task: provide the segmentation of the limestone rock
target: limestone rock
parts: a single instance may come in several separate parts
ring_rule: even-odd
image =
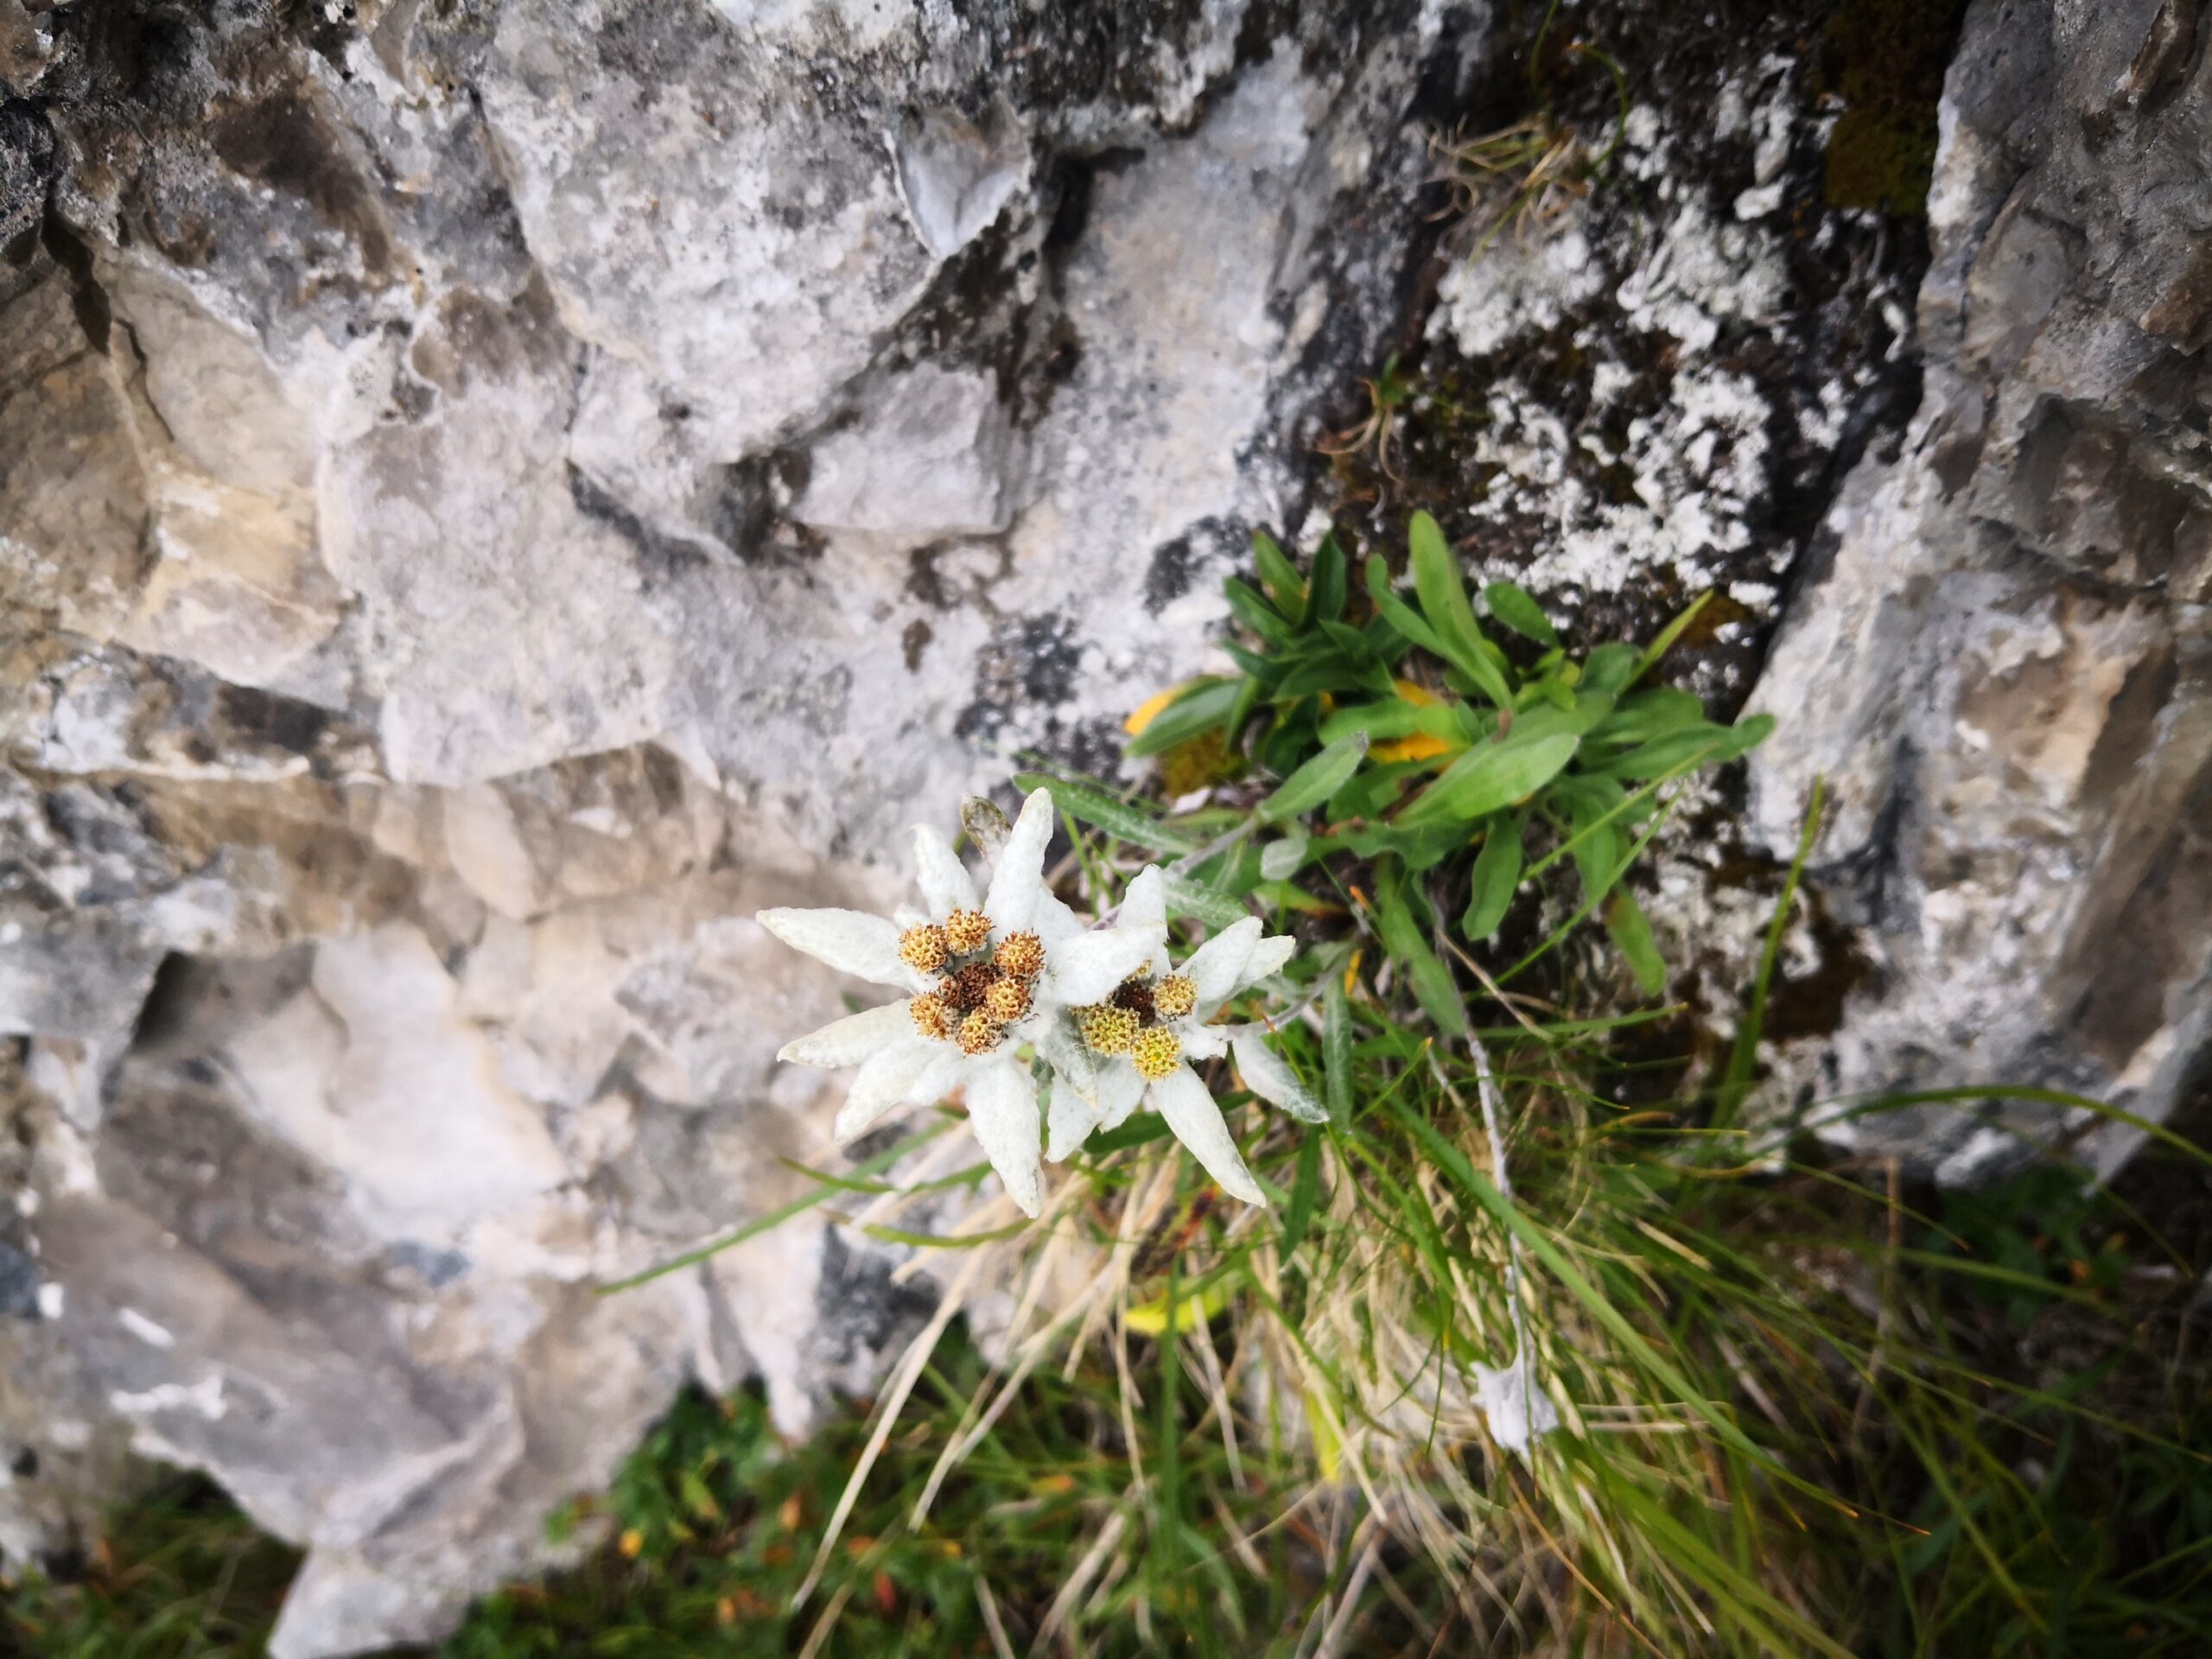
[[[774,943],[750,918],[768,903],[880,904],[904,887],[902,828],[1001,782],[1020,744],[1099,764],[1121,713],[1200,659],[1246,525],[1291,516],[1305,480],[1274,454],[1282,418],[1376,355],[1419,249],[1421,65],[1459,73],[1458,46],[1414,11],[1205,5],[1134,24],[1122,8],[809,6],[665,0],[175,10],[130,1],[0,16],[7,74],[36,57],[38,111],[0,124],[0,987],[1,1440],[41,1471],[0,1490],[0,1549],[35,1551],[88,1521],[125,1449],[213,1472],[260,1523],[307,1548],[274,1648],[290,1659],[435,1637],[474,1593],[548,1562],[543,1516],[607,1477],[687,1378],[726,1389],[757,1376],[794,1433],[838,1389],[863,1389],[929,1306],[929,1283],[890,1282],[899,1252],[811,1218],[620,1297],[594,1287],[667,1261],[805,1190],[782,1160],[824,1163],[832,1080],[773,1061],[854,988]]]
[[[1828,518],[1832,543],[1794,600],[1754,700],[1784,721],[1753,766],[1755,820],[1771,847],[1785,846],[1810,779],[1826,773],[1837,803],[1818,853],[1819,880],[1866,928],[1878,967],[1804,1084],[1820,1095],[2004,1081],[2075,1090],[2158,1120],[2181,1099],[2212,1043],[2212,893],[2204,875],[2212,807],[2212,644],[2201,566],[2212,468],[2196,413],[2212,386],[2201,352],[2212,307],[2194,225],[2209,207],[2193,159],[2212,116],[2212,84],[2202,64],[2158,56],[2176,6],[2082,8],[1976,4],[1948,79],[1931,212],[1934,264],[1919,305],[1929,391],[1898,459],[1861,463]],[[2094,1127],[2068,1113],[2013,1101],[1978,1112],[1933,1108],[1857,1124],[1847,1132],[1961,1180],[2056,1133]],[[2134,1139],[2121,1132],[2093,1141],[2107,1165]]]

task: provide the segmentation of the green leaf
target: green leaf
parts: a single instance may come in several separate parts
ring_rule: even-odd
[[[882,1242],[919,1249],[969,1249],[1015,1236],[1030,1224],[1026,1221],[975,1235],[953,1236],[914,1232],[877,1224],[864,1224],[860,1230],[867,1236]]]
[[[1169,871],[1163,882],[1167,912],[1172,916],[1190,916],[1205,923],[1211,928],[1226,928],[1243,919],[1248,913],[1245,906],[1231,895]]]
[[[1261,851],[1260,869],[1263,880],[1285,881],[1304,865],[1310,848],[1310,836],[1303,827],[1294,826],[1283,837],[1263,847]]]
[[[1379,656],[1375,642],[1365,631],[1338,620],[1323,619],[1318,623],[1319,631],[1341,650],[1349,661],[1364,666]]]
[[[1270,690],[1280,683],[1291,664],[1300,659],[1294,655],[1275,658],[1252,652],[1231,640],[1223,640],[1222,647],[1241,670],[1247,681]]]
[[[1346,558],[1333,531],[1325,536],[1313,559],[1309,590],[1308,621],[1336,622],[1342,617],[1347,597]]]
[[[1560,678],[1547,677],[1535,683],[1532,689],[1536,695],[1547,702],[1564,712],[1572,712],[1575,707],[1574,693],[1567,682]]]
[[[1237,747],[1244,731],[1265,690],[1261,683],[1247,676],[1237,681],[1237,694],[1224,721],[1223,728],[1232,751]]]
[[[1587,768],[1594,775],[1643,781],[1686,767],[1713,766],[1737,758],[1765,740],[1774,728],[1775,717],[1762,714],[1742,721],[1732,728],[1704,724],[1655,739],[1618,756]]]
[[[1472,865],[1470,900],[1461,922],[1461,933],[1471,943],[1480,943],[1497,931],[1517,887],[1524,862],[1524,814],[1497,817],[1490,825],[1482,848]]]
[[[1354,732],[1332,741],[1294,772],[1281,785],[1258,805],[1257,812],[1262,821],[1274,822],[1299,817],[1325,804],[1356,772],[1368,749],[1368,737],[1363,732]]]
[[[1317,651],[1284,677],[1274,690],[1278,701],[1294,701],[1300,697],[1373,689],[1365,673],[1334,649]],[[1374,673],[1381,675],[1387,688],[1387,677],[1378,667]]]
[[[1632,645],[1618,642],[1604,645],[1592,651],[1584,664],[1582,684],[1589,689],[1618,694],[1632,683],[1640,664],[1639,654]]]
[[[1572,696],[1566,708],[1547,703],[1515,715],[1505,733],[1507,739],[1527,741],[1564,734],[1580,737],[1599,727],[1610,715],[1613,702],[1610,694],[1586,690]]]
[[[1445,822],[1471,822],[1521,801],[1555,777],[1573,758],[1581,740],[1569,733],[1527,740],[1516,735],[1504,742],[1470,749],[1455,761],[1400,815],[1396,822],[1401,829],[1414,829]]]
[[[1656,947],[1649,921],[1631,893],[1624,887],[1615,890],[1605,904],[1604,917],[1606,928],[1645,995],[1656,997],[1664,993],[1667,982],[1667,967]]]
[[[1601,900],[1623,872],[1616,824],[1627,793],[1615,779],[1585,775],[1563,779],[1554,785],[1546,800],[1567,807],[1573,832],[1568,844],[1580,877],[1586,901],[1594,904]]]
[[[1409,525],[1409,543],[1417,595],[1440,653],[1465,676],[1482,694],[1502,708],[1512,705],[1512,693],[1493,654],[1497,649],[1483,636],[1466,593],[1458,562],[1433,516],[1417,511]]]
[[[841,1189],[825,1185],[776,1209],[768,1211],[710,1243],[627,1278],[599,1286],[597,1293],[605,1296],[624,1291],[690,1267],[721,1252],[769,1231],[833,1197]],[[882,1173],[953,1128],[955,1122],[948,1117],[854,1166],[846,1174],[847,1181],[860,1180]],[[1145,1114],[1144,1118],[1158,1121],[1154,1115]]]
[[[1659,662],[1713,597],[1713,592],[1709,590],[1696,598],[1663,628],[1641,655],[1631,682],[1640,678]]]
[[[1701,700],[1688,693],[1669,688],[1654,688],[1633,693],[1620,701],[1611,715],[1592,731],[1592,740],[1618,745],[1633,744],[1703,723],[1706,715]]]
[[[1257,590],[1234,576],[1224,580],[1224,591],[1236,620],[1270,645],[1280,646],[1287,645],[1295,637],[1296,630],[1291,623],[1284,620]]]
[[[1196,843],[1164,824],[1144,809],[1083,784],[1040,773],[1027,772],[1016,776],[1016,786],[1026,791],[1039,786],[1050,787],[1055,804],[1064,812],[1122,840],[1165,852],[1184,853],[1194,850]]]
[[[1323,1137],[1319,1134],[1307,1134],[1301,1145],[1289,1201],[1284,1211],[1278,1250],[1281,1258],[1287,1259],[1302,1242],[1316,1208],[1319,1194],[1319,1162]]]
[[[1379,555],[1371,555],[1365,563],[1365,580],[1369,594],[1381,620],[1411,644],[1445,661],[1451,659],[1439,635],[1396,593],[1391,583],[1387,563]]]
[[[1198,682],[1159,715],[1129,744],[1125,753],[1133,759],[1157,753],[1220,726],[1236,700],[1239,682],[1229,679],[1213,679]]]
[[[1459,1035],[1466,1029],[1465,1006],[1452,974],[1430,947],[1408,904],[1400,871],[1378,872],[1376,918],[1386,951],[1402,969],[1423,1008],[1446,1035]]]
[[[1394,803],[1414,777],[1428,769],[1424,762],[1403,762],[1373,766],[1357,774],[1329,802],[1325,817],[1331,823],[1375,817]]]
[[[1555,630],[1537,601],[1522,588],[1509,582],[1492,582],[1484,587],[1484,596],[1492,617],[1500,624],[1545,647],[1557,647],[1560,643]]]
[[[1374,741],[1390,741],[1421,733],[1454,743],[1467,741],[1455,706],[1443,703],[1421,705],[1397,697],[1385,702],[1355,705],[1342,709],[1325,721],[1319,731],[1324,741],[1332,741],[1362,733]]]
[[[1330,1109],[1332,1122],[1341,1131],[1350,1124],[1352,1056],[1352,1029],[1348,1000],[1341,970],[1332,968],[1323,988],[1323,1042],[1325,1098]]]
[[[1294,620],[1302,619],[1306,601],[1306,586],[1277,544],[1264,533],[1255,532],[1253,538],[1256,566],[1262,582],[1278,610]]]

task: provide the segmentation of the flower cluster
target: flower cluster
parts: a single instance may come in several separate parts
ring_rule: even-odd
[[[779,939],[848,974],[901,990],[904,999],[838,1020],[785,1046],[780,1058],[816,1066],[860,1068],[834,1126],[840,1141],[858,1136],[893,1109],[963,1090],[973,1129],[1011,1197],[1033,1217],[1042,1206],[1038,1082],[1051,1083],[1048,1157],[1059,1161],[1096,1129],[1116,1126],[1147,1100],[1224,1190],[1255,1205],[1265,1202],[1210,1093],[1188,1062],[1231,1053],[1248,1088],[1304,1118],[1321,1113],[1287,1065],[1251,1031],[1209,1024],[1227,1000],[1281,969],[1294,947],[1288,938],[1263,938],[1258,920],[1246,919],[1210,938],[1178,969],[1168,961],[1163,875],[1149,866],[1133,880],[1111,925],[1088,926],[1044,885],[1041,863],[1055,817],[1048,790],[1031,793],[997,857],[988,891],[982,897],[944,835],[926,824],[913,830],[922,909],[888,919],[846,910],[767,909],[757,919]]]

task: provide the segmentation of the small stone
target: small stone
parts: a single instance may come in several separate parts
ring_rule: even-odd
[[[1172,974],[1160,980],[1152,989],[1153,1004],[1157,1015],[1163,1019],[1181,1019],[1188,1016],[1195,1010],[1196,991],[1194,982],[1185,975]]]
[[[904,961],[921,973],[935,973],[944,967],[949,957],[947,930],[933,925],[923,925],[907,929],[900,937],[898,952]]]
[[[1136,1036],[1131,1046],[1131,1058],[1140,1075],[1148,1082],[1160,1080],[1172,1072],[1182,1058],[1179,1040],[1173,1033],[1163,1027],[1155,1027],[1142,1030]]]
[[[982,949],[988,940],[990,929],[989,918],[979,910],[954,910],[943,925],[943,933],[953,956],[966,956]]]

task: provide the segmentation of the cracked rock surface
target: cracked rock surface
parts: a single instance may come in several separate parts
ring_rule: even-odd
[[[1303,483],[1285,420],[1376,354],[1419,263],[1423,76],[1448,100],[1476,54],[1465,18],[1293,4],[925,8],[620,0],[40,7],[0,6],[0,1435],[23,1471],[0,1488],[0,1551],[15,1559],[67,1542],[127,1451],[209,1470],[264,1526],[308,1548],[275,1647],[293,1659],[435,1637],[474,1593],[545,1561],[544,1515],[606,1478],[687,1377],[721,1389],[760,1375],[789,1431],[836,1390],[862,1389],[929,1306],[928,1285],[891,1282],[897,1251],[803,1221],[632,1294],[595,1292],[785,1202],[829,1153],[823,1078],[773,1064],[779,1042],[838,1013],[844,987],[753,924],[766,904],[881,905],[905,887],[903,827],[1003,781],[1018,746],[1109,763],[1121,714],[1203,658],[1250,524],[1285,519]]]
[[[606,1478],[682,1383],[761,1377],[785,1429],[873,1378],[931,1301],[891,1249],[803,1220],[632,1294],[596,1294],[805,1191],[785,1161],[823,1162],[834,1083],[772,1062],[852,990],[751,922],[765,904],[887,905],[904,890],[903,827],[1002,783],[1020,748],[1110,770],[1124,710],[1206,665],[1253,526],[1395,538],[1411,506],[1435,510],[1483,577],[1522,580],[1575,631],[1643,636],[1696,591],[1721,594],[1680,670],[1720,706],[1774,709],[1781,732],[1656,862],[1651,909],[1704,1018],[1725,1027],[1815,775],[1835,798],[1777,995],[1770,1102],[1993,1077],[2084,1090],[2160,1116],[2207,1051],[2212,499],[2197,353],[2212,332],[2202,143],[2212,120],[2196,0],[1974,0],[1948,76],[1927,223],[1847,202],[1859,86],[1825,3],[1705,11],[1591,0],[1560,15],[1626,67],[1627,104],[1593,60],[1560,76],[1560,112],[1607,172],[1483,245],[1445,226],[1434,135],[1491,131],[1525,111],[1524,40],[1482,4],[1259,0],[912,8],[872,0],[361,0],[0,4],[0,1553],[64,1543],[132,1452],[208,1470],[265,1526],[308,1548],[276,1640],[281,1659],[434,1638],[477,1591],[547,1562],[543,1516]],[[1859,1132],[1961,1178],[2012,1141],[1952,1109]],[[1316,454],[1393,353],[1412,388],[1391,453]]]
[[[1752,768],[1752,824],[1777,851],[1795,841],[1798,807],[1816,773],[1828,777],[1836,804],[1814,860],[1821,886],[1859,930],[1874,964],[1802,1084],[1820,1095],[2001,1081],[2076,1091],[2158,1121],[2204,1082],[2212,1025],[2212,264],[2204,235],[2212,195],[2202,158],[2212,123],[2212,76],[2196,0],[2134,0],[2110,5],[1976,0],[1942,104],[1943,143],[1929,199],[1932,264],[1917,301],[1927,391],[1897,457],[1863,461],[1842,486],[1752,698],[1783,723]],[[2014,1101],[1972,1116],[1937,1108],[1863,1122],[1855,1135],[1962,1181],[2018,1151],[2016,1135],[2084,1128],[2053,1108]],[[2108,1166],[2133,1137],[2107,1135],[2092,1144]]]

